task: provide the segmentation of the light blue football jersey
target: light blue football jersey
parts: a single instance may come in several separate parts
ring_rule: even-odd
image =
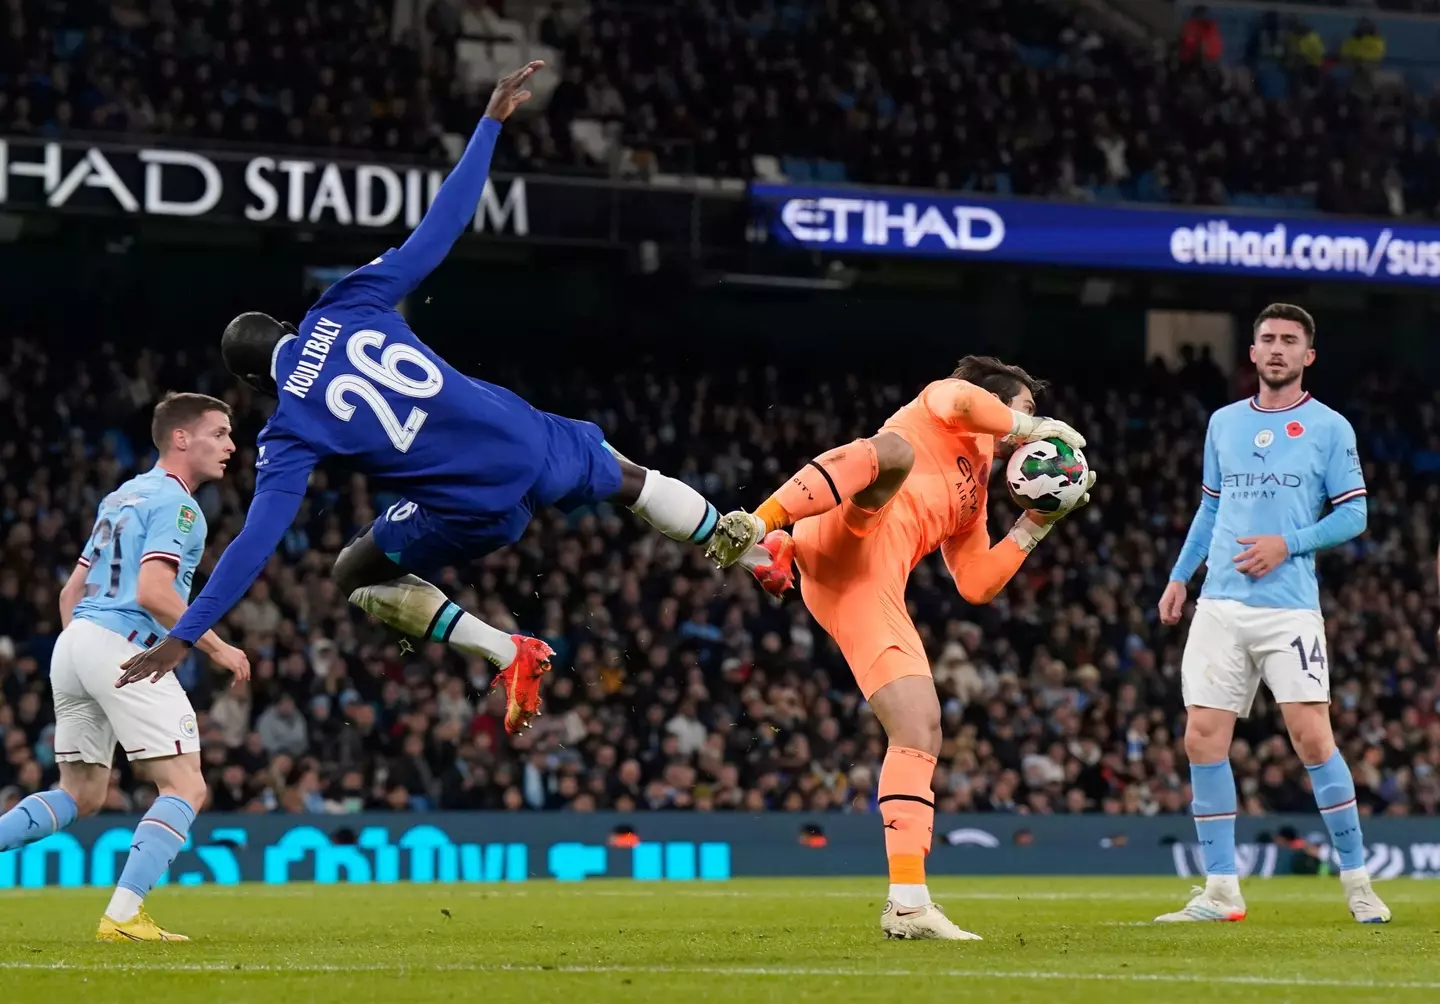
[[[1219,501],[1201,597],[1236,600],[1250,606],[1289,609],[1320,609],[1314,554],[1293,554],[1270,573],[1256,580],[1235,570],[1233,558],[1246,548],[1237,539],[1272,534],[1287,535],[1317,523],[1327,503],[1336,506],[1365,497],[1366,489],[1353,428],[1343,416],[1306,394],[1296,405],[1281,410],[1263,410],[1253,398],[1228,405],[1213,414],[1206,433],[1202,490]]]
[[[207,529],[204,516],[183,480],[159,467],[131,479],[103,499],[98,509],[94,529],[79,563],[88,568],[85,597],[75,606],[74,617],[89,620],[147,647],[165,636],[167,630],[140,606],[136,597],[141,563],[152,560],[166,561],[176,567],[175,590],[188,603],[194,574],[204,550]]]

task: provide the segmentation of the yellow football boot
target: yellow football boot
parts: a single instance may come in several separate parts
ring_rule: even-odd
[[[190,940],[185,936],[167,931],[158,926],[142,908],[134,917],[125,922],[117,922],[107,915],[103,916],[97,931],[97,941],[104,942],[182,942]]]

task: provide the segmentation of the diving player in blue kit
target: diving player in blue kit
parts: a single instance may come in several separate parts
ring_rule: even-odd
[[[716,508],[686,484],[632,463],[610,449],[597,425],[539,411],[512,392],[458,373],[416,337],[394,306],[436,268],[475,215],[502,122],[531,95],[523,85],[543,64],[536,61],[500,80],[464,155],[439,190],[429,211],[406,242],[338,281],[320,297],[297,328],[256,312],[233,319],[222,337],[222,354],[230,371],[258,391],[279,397],[278,405],[259,437],[255,492],[244,528],[222,555],[208,583],[164,641],[129,660],[117,686],[162,677],[179,663],[194,643],[245,595],[300,510],[310,472],[323,457],[342,457],[367,474],[403,482],[405,495],[339,554],[333,573],[337,586],[358,606],[405,634],[442,642],[496,663],[508,695],[506,730],[517,731],[539,710],[539,683],[553,652],[539,639],[503,633],[462,610],[420,575],[482,556],[519,539],[536,511],[550,505],[566,511],[607,499],[624,504],[670,538],[705,545],[717,524]],[[765,569],[772,555],[757,544],[744,562],[752,571]]]

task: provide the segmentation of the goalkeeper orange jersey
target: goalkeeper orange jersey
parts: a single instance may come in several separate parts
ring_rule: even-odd
[[[867,697],[899,675],[929,675],[929,662],[906,608],[904,595],[909,573],[924,556],[940,548],[962,594],[972,602],[988,602],[1017,571],[1026,553],[1009,539],[990,549],[986,523],[987,484],[993,462],[996,436],[1009,429],[1013,415],[995,396],[960,380],[936,380],[886,421],[881,430],[902,436],[915,451],[913,470],[895,496],[880,511],[866,511],[848,500],[825,514],[799,521],[793,529],[803,598],[814,617],[837,642]]]

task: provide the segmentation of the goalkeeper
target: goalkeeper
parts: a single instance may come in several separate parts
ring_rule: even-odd
[[[994,458],[1017,443],[1055,437],[1079,449],[1085,441],[1070,425],[1035,415],[1035,396],[1044,385],[1021,369],[988,357],[965,357],[950,378],[934,382],[887,421],[878,435],[828,451],[809,463],[752,514],[741,511],[722,517],[707,552],[723,567],[737,562],[759,538],[775,560],[769,590],[779,594],[793,582],[792,562],[799,561],[803,600],[818,623],[834,638],[889,739],[878,791],[892,885],[880,923],[887,938],[977,939],[959,928],[930,900],[924,872],[935,814],[931,781],[941,743],[940,710],[927,656],[905,606],[905,589],[910,572],[922,558],[939,548],[963,598],[978,605],[993,600],[1056,520],[1089,499],[1088,491],[1068,509],[1045,515],[1025,513],[1001,542],[991,548],[986,527],[987,482]],[[794,523],[794,539],[780,528]]]

